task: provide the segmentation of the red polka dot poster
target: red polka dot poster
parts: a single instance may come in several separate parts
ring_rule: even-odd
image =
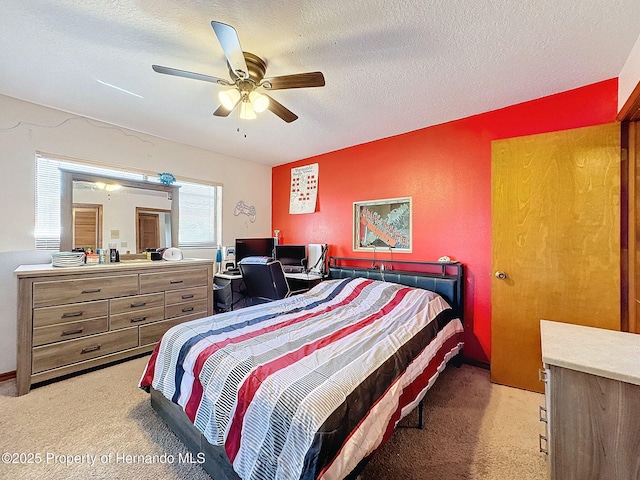
[[[316,209],[318,185],[318,178],[319,168],[317,163],[314,164],[292,168],[291,173],[290,206],[289,214],[298,214],[313,213]]]

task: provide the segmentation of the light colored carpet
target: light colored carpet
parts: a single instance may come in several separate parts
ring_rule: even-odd
[[[143,357],[37,388],[23,397],[15,397],[15,381],[0,382],[0,453],[4,453],[0,467],[0,478],[15,479],[182,479],[205,480],[209,478],[199,465],[186,462],[186,450],[151,408],[148,395],[136,387],[148,357]],[[544,400],[542,395],[489,383],[488,371],[465,365],[459,369],[449,366],[427,395],[424,431],[410,427],[418,420],[415,411],[405,419],[392,438],[374,457],[360,477],[364,480],[419,480],[430,479],[533,480],[546,478],[546,459],[538,451],[538,434],[543,431],[537,419],[538,407]],[[8,460],[29,463],[6,464],[6,453],[15,454]],[[146,458],[152,463],[127,463]]]

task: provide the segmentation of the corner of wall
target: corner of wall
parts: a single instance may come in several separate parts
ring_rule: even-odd
[[[640,81],[640,36],[639,36],[626,61],[619,75],[618,94],[618,111],[619,113]]]

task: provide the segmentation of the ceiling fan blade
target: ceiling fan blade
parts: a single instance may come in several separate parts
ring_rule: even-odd
[[[220,22],[212,21],[211,24],[225,54],[228,63],[232,71],[240,78],[248,78],[249,75],[247,65],[245,59],[236,30],[231,26]]]
[[[268,95],[264,95],[269,98],[269,104],[267,108],[286,122],[290,123],[298,119],[298,116]]]
[[[289,89],[296,88],[321,87],[325,85],[325,80],[322,72],[308,72],[310,73],[305,73],[265,78],[262,83],[263,87],[268,90]]]
[[[229,81],[219,78],[207,75],[181,70],[173,68],[156,65],[152,65],[153,70],[159,73],[177,76],[215,83],[222,85],[230,85]]]
[[[226,117],[230,114],[233,109],[229,110],[222,105],[220,105],[217,110],[212,114],[215,116],[222,117]]]

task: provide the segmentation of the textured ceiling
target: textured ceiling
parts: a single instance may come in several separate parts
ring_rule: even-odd
[[[208,0],[1,0],[0,7],[0,93],[64,111],[260,163],[276,165],[487,111],[618,76],[640,32],[640,2],[636,0],[331,0],[316,1],[264,0],[214,1]],[[235,112],[226,118],[214,117],[219,85],[154,73],[152,63],[228,79],[224,55],[210,24],[213,19],[236,27],[242,47],[267,61],[267,77],[319,70],[325,74],[326,87],[275,91],[270,95],[300,117],[289,125],[267,110],[255,120],[240,120]]]

